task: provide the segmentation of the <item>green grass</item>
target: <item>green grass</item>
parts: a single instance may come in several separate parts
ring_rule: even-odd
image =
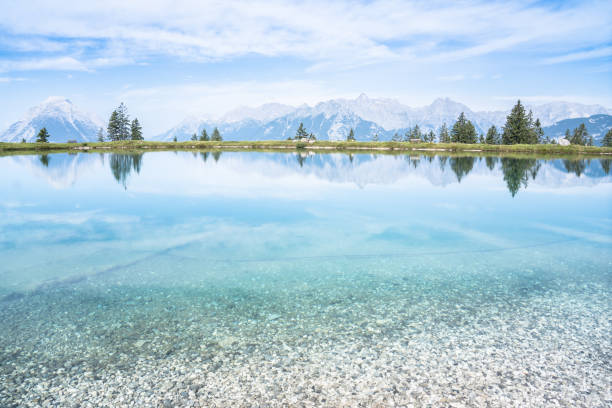
[[[206,150],[213,149],[242,151],[243,150],[278,150],[283,151],[294,150],[337,151],[356,152],[360,151],[385,152],[429,151],[503,153],[524,153],[550,156],[555,155],[585,155],[589,156],[612,155],[612,148],[606,147],[601,147],[545,145],[508,145],[419,143],[399,142],[371,142],[319,141],[312,143],[285,141],[235,141],[213,142],[188,141],[184,142],[132,141],[119,141],[121,142],[85,143],[0,143],[0,152],[7,153],[25,153],[91,151],[154,150]]]

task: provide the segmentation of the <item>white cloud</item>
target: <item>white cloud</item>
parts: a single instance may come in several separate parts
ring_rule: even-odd
[[[553,64],[578,61],[612,56],[612,47],[604,47],[601,48],[585,51],[571,53],[555,57],[544,59],[541,63],[548,64]]]
[[[431,62],[458,60],[521,47],[528,50],[554,48],[553,51],[566,52],[607,42],[612,34],[607,16],[612,13],[612,6],[608,3],[593,1],[558,7],[535,6],[530,2],[402,2],[387,0],[360,3],[347,0],[333,2],[315,1],[305,4],[296,0],[213,1],[182,1],[179,6],[171,0],[84,2],[62,7],[57,1],[34,0],[26,2],[11,2],[4,7],[1,28],[11,34],[12,48],[23,51],[58,52],[64,60],[63,64],[10,63],[9,69],[61,69],[74,70],[93,69],[100,66],[141,62],[158,55],[171,56],[198,61],[225,59],[254,54],[271,57],[286,56],[302,58],[310,63],[311,70],[335,67],[349,68],[379,62],[402,60]]]

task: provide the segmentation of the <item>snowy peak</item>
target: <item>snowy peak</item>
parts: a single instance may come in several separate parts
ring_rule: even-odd
[[[20,142],[23,138],[28,142],[34,142],[38,131],[44,126],[49,132],[51,142],[65,142],[72,139],[81,142],[95,141],[97,130],[104,125],[96,116],[79,111],[68,98],[53,96],[48,98],[40,104],[28,110],[23,119],[14,123],[0,135],[0,141],[9,142]]]
[[[253,120],[261,122],[270,121],[288,114],[296,110],[294,107],[277,103],[268,103],[255,108],[249,107],[240,107],[225,114],[219,121],[221,122],[228,123],[239,122],[245,120]]]

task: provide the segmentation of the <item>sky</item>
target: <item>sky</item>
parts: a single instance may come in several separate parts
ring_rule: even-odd
[[[125,102],[131,115],[139,118],[146,136],[159,134],[191,115],[212,119],[234,108],[275,102],[293,105],[312,104],[332,98],[356,98],[359,94],[396,99],[410,106],[425,106],[438,97],[449,97],[478,110],[508,109],[519,98],[533,104],[560,101],[600,104],[612,109],[612,2],[608,1],[375,1],[338,0],[318,1],[266,0],[234,1],[115,0],[71,2],[29,0],[4,3],[0,23],[0,128],[4,129],[24,115],[26,110],[51,96],[65,96],[83,111],[95,113],[104,121],[120,102]]]

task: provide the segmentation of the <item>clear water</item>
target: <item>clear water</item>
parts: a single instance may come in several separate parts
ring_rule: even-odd
[[[262,405],[349,406],[610,406],[612,402],[612,180],[609,160],[544,160],[469,156],[308,154],[236,152],[154,152],[143,154],[59,154],[0,157],[0,406],[258,406]]]

